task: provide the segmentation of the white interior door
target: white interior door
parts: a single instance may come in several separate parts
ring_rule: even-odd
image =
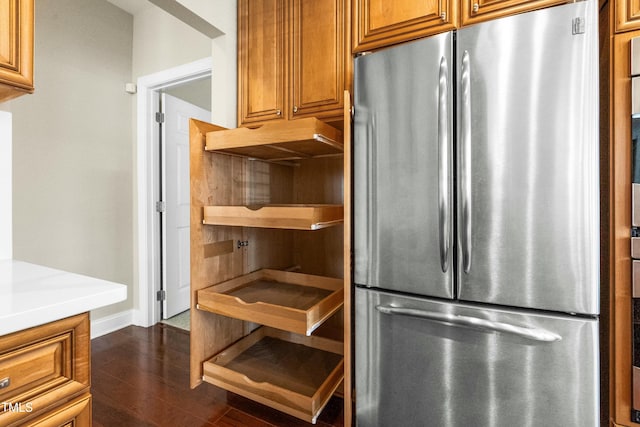
[[[163,181],[163,199],[165,203],[165,211],[163,223],[163,287],[166,292],[162,310],[164,320],[188,309],[190,304],[190,184],[189,161],[189,118],[210,121],[211,112],[167,94],[162,94],[162,109],[164,113],[163,136],[163,151],[162,162],[164,166]]]

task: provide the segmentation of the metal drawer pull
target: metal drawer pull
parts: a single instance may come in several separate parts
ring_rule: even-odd
[[[501,322],[497,322],[474,317],[464,316],[406,308],[403,308],[377,305],[376,309],[385,314],[394,314],[414,317],[457,326],[462,326],[491,331],[502,332],[518,336],[527,339],[542,342],[552,342],[559,341],[563,338],[559,335],[543,329],[522,327]]]
[[[0,379],[0,389],[2,389],[6,388],[10,386],[10,379],[9,377],[5,377],[7,378]]]

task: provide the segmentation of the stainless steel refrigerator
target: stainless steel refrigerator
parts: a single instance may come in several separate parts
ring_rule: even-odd
[[[417,426],[456,427],[543,426],[582,427],[599,425],[599,352],[598,345],[599,271],[598,31],[597,2],[588,0],[495,20],[363,55],[355,59],[354,172],[354,234],[356,423],[360,426]]]

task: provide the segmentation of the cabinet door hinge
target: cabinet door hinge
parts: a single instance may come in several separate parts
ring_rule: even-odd
[[[159,123],[164,123],[165,118],[165,114],[161,112],[156,112],[155,117],[156,122]]]
[[[163,201],[157,201],[156,204],[155,209],[156,207],[156,212],[160,213],[164,213],[166,210],[166,203]]]
[[[166,300],[166,291],[164,290],[158,290],[156,296],[156,300],[158,301],[162,301]]]

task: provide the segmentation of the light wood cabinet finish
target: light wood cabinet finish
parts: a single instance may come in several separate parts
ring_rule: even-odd
[[[33,50],[34,0],[1,0],[0,5],[0,101],[4,101],[24,94],[33,92]]]
[[[391,2],[382,0],[353,0],[353,53],[368,51],[455,29],[464,26],[515,14],[565,3],[568,0],[434,0],[421,2],[405,0]],[[624,0],[639,3],[640,0]]]
[[[286,120],[305,117],[334,118],[341,121],[343,91],[350,85],[350,59],[346,39],[349,33],[348,9],[344,0],[239,0],[238,5],[238,125],[252,126],[275,120]]]
[[[86,405],[77,402],[66,404],[72,399],[78,397],[83,402],[89,402],[90,372],[90,338],[88,313],[75,316],[1,337],[0,338],[0,381],[6,385],[0,389],[0,425],[19,425],[58,426],[80,414]],[[72,425],[81,426],[91,426],[90,417],[80,416],[79,420],[86,420]]]
[[[458,0],[433,0],[425,1],[403,0],[390,1],[384,0],[353,0],[353,53],[371,50],[430,35],[454,29],[457,24]]]
[[[464,26],[498,18],[565,3],[568,2],[565,0],[461,0],[461,26]]]
[[[640,36],[640,31],[617,34],[613,37],[611,46],[612,74],[610,79],[612,92],[609,101],[602,106],[610,108],[611,126],[610,130],[611,142],[604,153],[607,157],[608,186],[602,190],[608,193],[606,208],[610,214],[607,246],[609,250],[602,255],[609,255],[605,260],[608,266],[607,270],[610,289],[610,311],[609,342],[610,348],[609,393],[611,412],[610,417],[615,423],[625,426],[634,426],[630,418],[632,403],[632,339],[633,335],[632,288],[631,276],[632,266],[630,251],[631,211],[631,175],[631,114],[630,39]]]
[[[238,110],[239,124],[247,124],[285,118],[287,69],[287,41],[285,36],[287,23],[286,9],[286,0],[240,0],[238,4]]]
[[[314,117],[342,116],[342,99],[345,88],[345,20],[344,16],[345,0],[293,0],[291,10],[291,45],[290,117]]]
[[[622,32],[631,30],[640,29],[640,0],[615,0],[615,32]]]
[[[351,220],[345,217],[343,223],[313,231],[296,229],[287,221],[286,229],[273,228],[274,224],[247,224],[245,219],[231,226],[216,221],[206,224],[207,206],[298,205],[341,205],[350,203],[347,172],[350,165],[350,146],[344,145],[344,152],[327,154],[313,149],[308,156],[287,161],[270,161],[271,154],[258,161],[251,154],[256,147],[269,145],[271,149],[300,151],[291,137],[294,133],[305,144],[325,145],[308,135],[299,136],[299,120],[283,122],[279,132],[241,129],[230,130],[195,120],[190,121],[191,227],[191,387],[196,387],[204,380],[241,394],[308,421],[314,420],[327,397],[331,395],[341,382],[344,369],[351,375],[350,334],[350,307],[339,308],[342,300],[350,301],[350,235],[345,235]],[[310,333],[309,342],[329,338],[339,348],[344,360],[331,375],[331,379],[319,388],[321,398],[308,400],[284,389],[294,390],[297,385],[265,384],[256,388],[239,375],[207,361],[218,360],[231,345],[250,335],[258,322],[284,330],[294,331],[290,338]],[[290,301],[284,289],[271,289],[268,300],[255,300],[255,288],[248,303],[220,294],[221,289],[242,287],[260,269],[281,270],[276,274],[289,278],[281,282],[289,286],[304,278],[303,285],[330,289],[330,295],[320,301],[302,319],[283,303],[274,302],[278,297]],[[351,424],[351,377],[344,379],[344,413],[347,426]],[[350,120],[349,108],[351,103],[348,93],[343,93],[341,102],[345,107],[340,120]],[[295,400],[302,399],[301,410],[293,409],[300,405],[288,402],[295,395]],[[247,134],[254,134],[261,143],[256,145]],[[344,127],[350,132],[350,123],[344,121]],[[349,136],[345,134],[345,144],[349,144]],[[266,397],[263,391],[273,388]],[[242,144],[252,148],[248,153]],[[270,222],[272,214],[265,212]],[[286,209],[279,214],[295,211]],[[343,212],[351,212],[346,205]],[[294,375],[302,383],[304,378]],[[260,293],[265,290],[256,285]]]

